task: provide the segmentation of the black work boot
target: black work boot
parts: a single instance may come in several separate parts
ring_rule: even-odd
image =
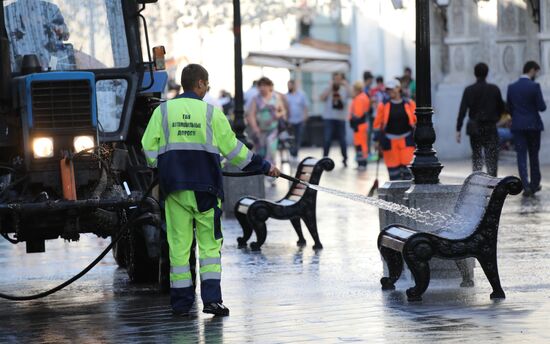
[[[219,303],[214,302],[204,305],[203,311],[204,313],[213,314],[216,316],[229,316],[229,309],[222,304],[221,302]]]

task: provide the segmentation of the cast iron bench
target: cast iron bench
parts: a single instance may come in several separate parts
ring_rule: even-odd
[[[383,291],[396,289],[394,283],[398,280],[402,272],[404,260],[411,272],[415,281],[414,287],[407,289],[406,293],[409,301],[420,301],[430,282],[430,268],[428,262],[433,257],[458,261],[466,258],[473,257],[477,259],[490,283],[493,290],[489,298],[505,298],[505,294],[501,286],[498,272],[497,259],[497,239],[500,215],[507,194],[516,195],[523,189],[520,181],[517,177],[495,178],[481,172],[477,172],[469,176],[463,185],[454,209],[454,215],[467,220],[460,228],[445,228],[429,233],[398,225],[391,225],[387,227],[378,235],[378,248],[388,267],[390,277],[382,277],[381,282]],[[465,266],[457,263],[463,278],[462,286],[469,286],[474,285]]]
[[[290,189],[284,198],[276,202],[250,197],[241,198],[235,206],[235,215],[243,230],[243,237],[237,238],[239,248],[245,248],[254,230],[258,241],[250,243],[251,250],[259,250],[266,239],[267,231],[265,222],[270,218],[282,220],[290,220],[299,238],[297,243],[300,247],[306,244],[301,227],[301,219],[305,223],[315,243],[313,249],[322,249],[317,229],[316,214],[316,203],[317,191],[309,188],[299,183],[292,183]],[[314,185],[318,185],[323,171],[331,171],[334,167],[334,162],[329,158],[316,159],[309,156],[299,164],[296,174],[296,178]]]

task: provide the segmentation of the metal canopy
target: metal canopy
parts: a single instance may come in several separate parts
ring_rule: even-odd
[[[349,55],[342,54],[320,49],[297,43],[285,50],[267,51],[256,51],[250,52],[244,63],[247,65],[266,67],[283,68],[305,72],[324,72],[328,73],[337,72],[348,72],[350,67],[349,60]]]

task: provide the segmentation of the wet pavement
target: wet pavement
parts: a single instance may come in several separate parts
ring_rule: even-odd
[[[190,320],[171,316],[167,296],[159,294],[154,286],[129,284],[124,270],[118,268],[110,255],[87,275],[66,289],[42,300],[27,302],[0,301],[0,343],[122,343],[133,342],[156,343],[257,343],[339,342],[400,343],[438,342],[453,343],[471,342],[486,343],[550,343],[550,214],[550,184],[545,184],[538,198],[527,202],[519,196],[509,198],[504,208],[499,235],[499,266],[501,279],[507,298],[501,301],[489,300],[490,287],[478,265],[475,270],[475,288],[459,289],[457,280],[433,280],[421,303],[408,303],[404,292],[411,281],[400,281],[395,292],[381,292],[379,281],[383,269],[376,245],[378,222],[377,209],[324,194],[318,195],[318,227],[324,250],[316,252],[311,248],[313,242],[307,233],[308,247],[296,247],[296,235],[288,221],[269,221],[267,240],[260,253],[237,249],[236,238],[242,233],[235,219],[224,219],[225,241],[223,253],[223,286],[225,304],[232,310],[229,318],[213,318],[198,312]],[[75,274],[99,254],[109,241],[89,236],[77,243],[47,242],[47,253],[27,255],[24,245],[15,246],[0,240],[0,292],[30,294],[55,286]],[[336,169],[322,176],[321,185],[366,194],[374,179],[374,164],[370,164],[367,173],[343,168],[335,155]],[[444,163],[443,181],[458,183],[469,173],[469,161]],[[267,188],[271,197],[284,194],[289,184],[280,179],[274,188]],[[504,158],[500,174],[516,173],[513,161]],[[550,167],[545,167],[543,177],[550,175]],[[381,181],[387,180],[387,174],[383,171]],[[309,151],[313,156],[320,151]]]

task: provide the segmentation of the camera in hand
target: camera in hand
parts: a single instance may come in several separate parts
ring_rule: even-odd
[[[342,98],[339,92],[340,87],[338,84],[334,84],[332,87],[333,94],[332,95],[332,108],[338,110],[343,110],[344,108],[344,104],[342,100]]]

